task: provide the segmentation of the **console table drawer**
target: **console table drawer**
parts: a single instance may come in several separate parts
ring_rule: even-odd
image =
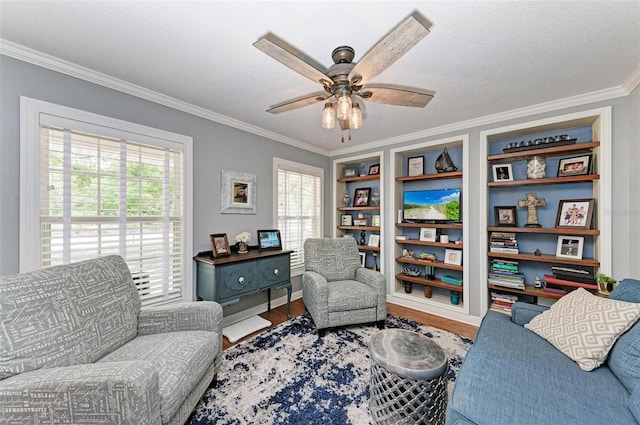
[[[289,256],[282,256],[270,258],[260,260],[260,287],[269,287],[280,282],[288,282],[290,279],[290,261]]]
[[[220,298],[223,299],[245,293],[254,291],[259,288],[259,280],[257,277],[257,268],[252,264],[239,263],[237,264],[230,264],[220,267],[220,280],[221,284],[220,289]]]

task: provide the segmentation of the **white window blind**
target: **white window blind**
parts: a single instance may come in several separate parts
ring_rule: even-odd
[[[184,213],[183,151],[174,148],[130,141],[45,124],[40,126],[40,192],[39,206],[40,216],[41,266],[45,267],[113,254],[121,255],[128,264],[144,305],[164,303],[181,299],[184,279],[183,262]]]
[[[321,237],[323,230],[323,169],[292,163],[287,161],[274,159],[276,163],[277,173],[277,226],[281,233],[283,248],[293,250],[291,257],[291,265],[292,273],[301,273],[304,269],[304,257],[303,244],[306,239],[312,237]]]

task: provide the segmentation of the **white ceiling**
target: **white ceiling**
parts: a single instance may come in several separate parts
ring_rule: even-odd
[[[640,1],[365,1],[256,1],[0,1],[0,33],[4,46],[23,46],[192,105],[223,121],[275,139],[299,141],[324,151],[338,151],[348,147],[393,139],[432,128],[602,90],[635,86],[640,67]],[[346,44],[355,48],[357,60],[398,22],[417,9],[433,23],[430,34],[371,82],[408,85],[436,91],[434,99],[423,109],[379,105],[366,102],[363,128],[353,132],[352,140],[341,145],[339,129],[325,130],[320,127],[321,103],[277,115],[264,112],[270,105],[323,89],[251,46],[259,37],[271,31],[327,67],[332,64],[330,53],[335,47]]]

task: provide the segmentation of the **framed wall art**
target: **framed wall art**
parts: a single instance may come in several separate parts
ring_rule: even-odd
[[[236,172],[222,169],[221,172],[221,213],[226,214],[256,214],[256,176],[251,174]]]
[[[559,200],[558,208],[555,228],[570,228],[583,229],[587,230],[591,228],[591,224],[595,201],[594,199],[574,199],[570,200]]]
[[[211,234],[210,238],[212,246],[212,254],[214,258],[230,256],[231,252],[226,233],[222,233],[220,234]]]

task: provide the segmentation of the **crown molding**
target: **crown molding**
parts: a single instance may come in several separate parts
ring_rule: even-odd
[[[325,156],[329,156],[328,150],[293,139],[206,109],[145,88],[78,65],[0,38],[0,54],[45,68],[89,82],[115,90],[196,116],[253,134]]]
[[[638,65],[627,78],[624,82],[622,86],[625,91],[629,94],[640,84],[640,63]]]
[[[525,107],[441,126],[381,140],[367,144],[366,147],[356,146],[330,151],[330,157],[335,157],[362,151],[366,149],[376,149],[397,144],[440,135],[451,132],[467,131],[472,128],[487,125],[493,125],[500,122],[526,117],[542,113],[551,112],[568,108],[590,104],[595,102],[604,101],[626,96],[630,93],[621,86],[596,91]]]

